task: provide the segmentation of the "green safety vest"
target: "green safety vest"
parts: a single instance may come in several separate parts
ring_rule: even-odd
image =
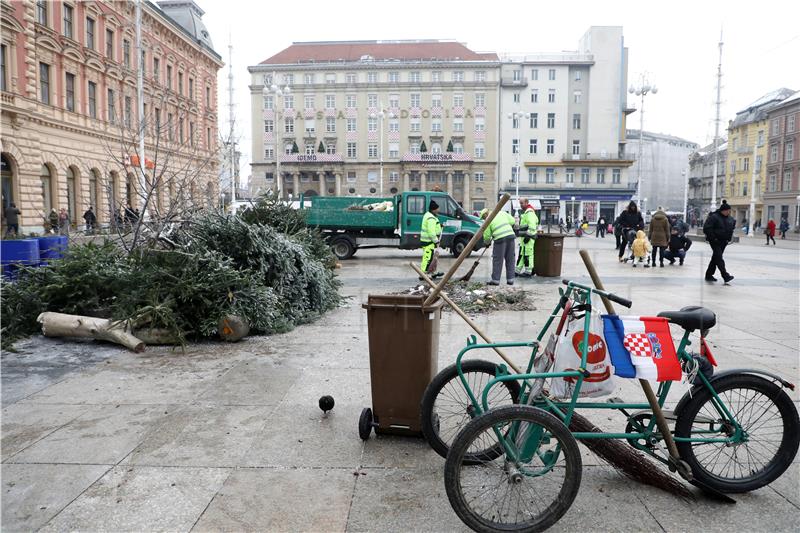
[[[501,211],[491,222],[485,231],[483,237],[485,242],[488,243],[494,240],[498,240],[510,236],[514,236],[514,228],[513,230],[514,218],[509,213]]]
[[[538,229],[539,220],[535,212],[532,207],[528,207],[520,218],[520,229],[527,227],[524,231],[525,235],[531,237],[535,235]]]
[[[426,212],[423,217],[420,239],[422,243],[433,243],[438,242],[439,236],[442,232],[441,225],[436,215],[435,215],[430,212]]]

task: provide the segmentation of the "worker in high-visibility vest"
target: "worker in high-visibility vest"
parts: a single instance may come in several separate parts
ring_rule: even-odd
[[[443,273],[436,272],[435,250],[438,245],[442,231],[442,227],[438,218],[439,206],[434,200],[430,200],[429,209],[423,216],[420,240],[422,245],[423,253],[420,268],[422,271],[430,275],[433,279],[443,276]]]
[[[522,213],[519,224],[519,249],[518,260],[516,266],[516,275],[522,277],[530,277],[534,275],[534,249],[535,241],[539,224],[539,220],[532,205],[529,202],[527,198],[520,198],[520,205]]]
[[[492,263],[492,271],[491,280],[486,283],[490,285],[499,285],[503,267],[505,263],[507,285],[513,285],[515,276],[515,253],[514,249],[515,237],[513,226],[515,222],[514,217],[506,212],[500,211],[491,222],[484,232],[483,239],[486,244],[493,242]],[[489,209],[483,209],[480,213],[480,219],[485,220],[489,214]]]

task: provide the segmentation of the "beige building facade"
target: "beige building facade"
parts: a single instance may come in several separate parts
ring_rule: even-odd
[[[477,53],[458,42],[429,40],[421,41],[372,41],[295,43],[256,66],[249,67],[252,114],[252,192],[280,191],[284,198],[314,195],[388,196],[402,191],[440,189],[448,192],[466,209],[473,212],[493,203],[497,193],[497,127],[499,80],[499,61],[495,53]]]
[[[193,1],[171,0],[158,3],[142,2],[142,58],[136,52],[134,2],[121,1],[2,1],[2,190],[3,208],[13,202],[21,209],[20,228],[23,232],[42,232],[43,220],[52,209],[67,208],[73,226],[81,224],[84,211],[92,206],[101,224],[109,224],[125,205],[138,206],[147,183],[138,173],[138,131],[145,131],[145,169],[155,191],[149,210],[165,208],[180,197],[198,203],[218,202],[217,115],[217,71],[223,64],[201,22],[203,13]],[[137,69],[144,70],[144,111],[139,122],[137,91]]]

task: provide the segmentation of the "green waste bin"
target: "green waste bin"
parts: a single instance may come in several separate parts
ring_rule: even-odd
[[[420,409],[421,399],[426,388],[438,371],[438,348],[440,321],[443,302],[439,300],[430,306],[423,307],[424,295],[370,295],[363,308],[367,310],[368,324],[372,408],[363,408],[359,422],[359,434],[363,440],[368,439],[373,426],[377,433],[384,433],[421,436]]]
[[[557,277],[561,275],[564,235],[553,233],[544,233],[538,235],[534,249],[534,270],[536,275],[546,277]]]

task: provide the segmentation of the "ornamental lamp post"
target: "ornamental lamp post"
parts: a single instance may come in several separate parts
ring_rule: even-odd
[[[637,168],[638,175],[636,199],[641,203],[642,196],[642,162],[643,140],[643,126],[644,104],[644,97],[650,93],[655,94],[659,91],[655,85],[648,82],[646,74],[643,73],[640,77],[640,84],[637,86],[631,85],[628,90],[629,94],[634,94],[641,97],[640,111],[640,130],[638,147]]]
[[[380,127],[379,128],[380,141],[379,152],[379,177],[380,181],[379,188],[379,193],[381,197],[383,197],[384,169],[384,120],[386,117],[391,118],[395,118],[394,114],[388,111],[381,106],[381,110],[377,113],[370,114],[370,118],[379,118]]]
[[[515,120],[517,122],[516,135],[516,155],[515,166],[516,170],[515,189],[515,199],[519,206],[519,190],[521,159],[520,132],[521,128],[521,120],[524,118],[530,118],[530,113],[520,112],[507,113],[508,118],[512,120],[512,129]]]
[[[274,95],[275,97],[272,106],[275,111],[274,115],[273,128],[276,140],[275,145],[276,148],[274,152],[276,164],[277,196],[280,200],[283,196],[283,180],[280,171],[281,156],[283,152],[279,123],[280,114],[279,111],[280,107],[279,102],[283,102],[282,98],[291,94],[291,87],[287,84],[281,89],[275,82],[277,73],[273,72],[271,80],[272,82],[270,86],[264,86],[263,91],[264,96]]]

